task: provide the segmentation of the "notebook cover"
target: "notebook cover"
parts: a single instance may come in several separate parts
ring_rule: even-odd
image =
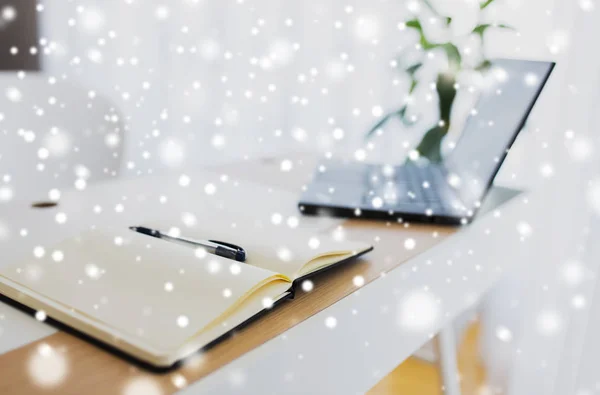
[[[94,337],[76,329],[63,322],[54,319],[49,316],[43,321],[58,330],[63,331],[88,342],[139,367],[154,373],[167,373],[181,366],[188,359],[214,346],[220,342],[234,335],[236,331],[241,329],[278,307],[285,301],[293,298],[293,292],[288,292],[286,295],[274,302],[272,307],[261,311],[199,349],[193,354],[183,359],[177,361],[173,364],[165,367],[161,366],[157,366],[136,357],[124,351],[113,345],[104,342]],[[0,294],[0,301],[12,306],[33,317],[35,317],[37,310],[19,302],[1,293]]]

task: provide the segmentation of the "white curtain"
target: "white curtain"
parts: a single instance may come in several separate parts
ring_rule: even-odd
[[[383,2],[334,0],[293,2],[281,0],[181,0],[175,1],[143,0],[81,0],[76,2],[44,2],[42,17],[44,37],[43,64],[47,72],[76,81],[112,99],[128,117],[125,162],[130,175],[143,174],[165,167],[190,166],[283,151],[313,151],[352,152],[364,144],[364,134],[383,113],[399,107],[404,102],[408,82],[405,75],[392,67],[399,53],[412,47],[416,38],[400,26],[410,15],[414,1],[395,0]],[[552,20],[552,0],[499,0],[485,12],[485,21],[510,23],[519,33],[498,30],[489,35],[488,55],[540,57],[549,54],[546,43]],[[390,124],[386,139],[375,140],[367,159],[401,161],[406,141],[414,144],[419,135],[395,133],[398,125]],[[471,0],[438,0],[433,3],[445,14],[454,17],[455,33],[467,31],[478,21],[478,2]],[[472,45],[472,56],[476,56],[475,44],[467,41],[462,47]]]
[[[42,13],[43,29],[50,54],[44,57],[44,68],[50,73],[76,80],[101,94],[109,96],[127,114],[126,159],[132,175],[166,167],[196,166],[217,161],[282,151],[341,150],[361,144],[364,133],[377,119],[372,113],[373,107],[392,108],[402,103],[407,86],[391,82],[402,75],[389,66],[407,39],[397,24],[406,19],[407,9],[403,1],[375,3],[366,1],[354,3],[340,0],[297,2],[278,0],[171,1],[145,0],[82,0],[77,2],[46,2]],[[343,139],[333,139],[334,129],[344,130]]]
[[[531,207],[546,214],[547,219],[536,232],[542,236],[535,240],[534,251],[522,269],[511,274],[490,295],[483,311],[485,333],[483,349],[492,383],[508,394],[589,394],[598,389],[597,372],[589,367],[598,365],[597,319],[600,305],[594,291],[599,272],[597,241],[600,237],[597,213],[599,196],[593,193],[599,165],[597,156],[600,102],[600,55],[590,44],[591,37],[598,37],[600,16],[591,1],[562,1],[549,8],[553,21],[552,28],[545,33],[550,52],[554,53],[557,64],[553,78],[530,120],[527,134],[528,142],[517,147],[521,156],[520,163],[513,161],[510,170],[523,175],[523,166],[529,167],[529,176],[524,184],[530,188],[541,183],[551,183],[553,191],[544,207]]]

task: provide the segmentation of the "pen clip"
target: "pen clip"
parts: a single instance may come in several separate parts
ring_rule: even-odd
[[[231,243],[224,242],[215,240],[207,240],[213,243],[219,244],[230,248],[235,249],[239,251],[244,251],[244,249],[243,248]]]
[[[207,240],[213,243],[217,244],[233,249],[237,251],[236,258],[236,260],[244,262],[246,255],[245,250],[241,247],[234,244],[215,240]]]

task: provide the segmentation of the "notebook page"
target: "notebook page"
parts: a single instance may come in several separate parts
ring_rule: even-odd
[[[296,229],[283,224],[277,225],[270,222],[256,221],[245,217],[237,216],[231,221],[224,218],[205,215],[194,225],[182,226],[179,221],[167,220],[146,221],[141,225],[164,231],[176,228],[182,237],[204,240],[208,239],[219,240],[239,245],[246,250],[246,264],[265,269],[276,273],[280,273],[292,279],[300,277],[308,272],[303,269],[315,259],[325,257],[329,259],[320,261],[331,264],[362,251],[371,247],[366,243],[343,240],[336,240],[329,236],[312,232],[307,229]],[[315,271],[313,267],[308,271]],[[339,259],[331,259],[337,256]]]
[[[213,325],[209,325],[206,329],[195,335],[179,350],[176,359],[184,358],[196,352],[200,348],[241,324],[247,321],[250,317],[254,317],[265,309],[264,300],[269,299],[272,303],[276,303],[280,299],[289,295],[289,283],[271,282],[250,295],[235,309],[230,314],[226,314],[222,317],[223,321]]]
[[[212,255],[196,257],[194,250],[136,233],[126,229],[89,231],[53,246],[46,246],[44,256],[2,269],[0,275],[33,290],[42,297],[48,298],[96,319],[123,333],[137,337],[162,350],[172,350],[176,349],[233,306],[253,288],[278,279],[271,272]]]

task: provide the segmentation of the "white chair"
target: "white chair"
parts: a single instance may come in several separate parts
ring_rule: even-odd
[[[49,197],[50,190],[74,187],[85,188],[88,183],[116,177],[120,168],[124,136],[121,116],[115,106],[94,92],[75,85],[69,81],[39,73],[11,73],[0,73],[0,203],[14,200],[23,201],[46,201],[59,195],[55,190]]]

